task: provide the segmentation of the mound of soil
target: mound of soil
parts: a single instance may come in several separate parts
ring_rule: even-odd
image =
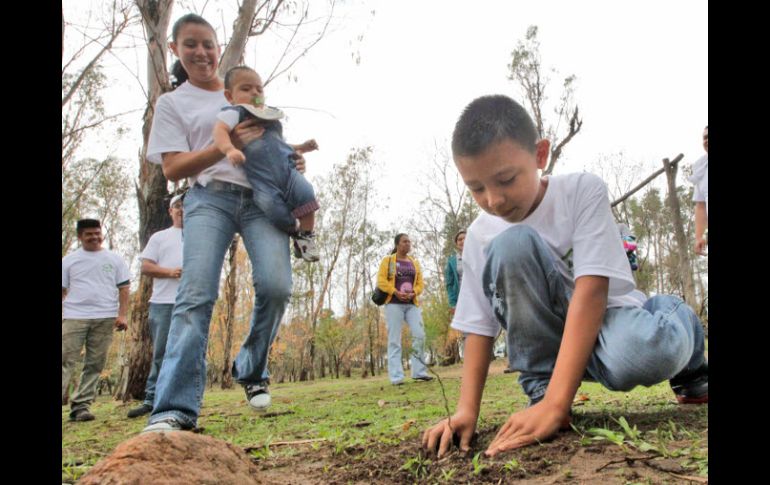
[[[262,484],[259,471],[243,450],[222,440],[189,432],[166,432],[141,434],[118,445],[112,453],[100,461],[85,475],[78,481],[78,485],[135,485],[151,483],[160,485],[183,484],[220,485],[220,484],[239,485]]]

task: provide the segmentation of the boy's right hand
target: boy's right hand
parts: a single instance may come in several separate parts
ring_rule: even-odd
[[[239,150],[235,148],[229,149],[226,155],[233,165],[236,166],[243,164],[245,161],[245,157],[243,153]]]
[[[459,447],[461,451],[469,451],[471,440],[474,434],[478,417],[466,412],[458,411],[451,418],[451,428],[450,425],[450,419],[445,419],[441,421],[436,425],[428,429],[423,433],[422,442],[423,449],[429,453],[437,452],[437,457],[440,458],[449,450],[453,442],[453,435],[459,435]]]

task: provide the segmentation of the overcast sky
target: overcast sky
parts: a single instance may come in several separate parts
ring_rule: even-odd
[[[317,111],[286,108],[285,136],[290,143],[315,137],[322,150],[308,155],[307,175],[312,179],[328,172],[333,164],[342,161],[352,147],[372,145],[381,168],[380,191],[389,194],[391,209],[381,215],[381,228],[392,227],[398,214],[409,212],[424,195],[423,183],[403,183],[423,172],[437,145],[448,147],[452,129],[461,109],[475,97],[502,92],[517,98],[516,85],[507,79],[507,66],[518,40],[522,40],[529,25],[538,25],[543,66],[556,68],[549,91],[555,98],[564,75],[577,75],[575,98],[582,113],[583,129],[568,146],[555,173],[583,170],[610,154],[622,152],[629,164],[644,163],[644,176],[660,167],[660,160],[683,152],[685,165],[703,155],[700,137],[708,118],[708,15],[706,2],[698,1],[475,1],[384,0],[347,2],[337,9],[331,32],[293,70],[297,83],[280,78],[267,87],[268,104],[311,108]],[[130,70],[145,79],[143,49],[125,50],[107,61],[111,73],[119,73],[104,101],[111,112],[143,107],[143,94]],[[108,151],[126,160],[136,174],[136,155],[141,145],[141,111],[123,120],[132,130],[118,142],[93,145],[90,153],[102,157]],[[248,45],[245,61],[264,74],[275,46],[266,38]],[[217,25],[231,25],[232,7],[222,12],[215,6],[207,6],[203,15]],[[86,12],[91,2],[69,0],[64,3],[65,18],[76,18]],[[177,4],[171,22],[189,11]],[[360,53],[360,64],[353,62],[352,53]]]

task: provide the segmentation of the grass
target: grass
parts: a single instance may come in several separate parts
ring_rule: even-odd
[[[417,443],[423,430],[444,417],[446,413],[441,390],[436,380],[427,383],[407,381],[403,386],[390,386],[386,374],[372,378],[324,379],[311,382],[278,384],[271,386],[273,402],[268,414],[261,415],[249,410],[241,387],[230,390],[210,389],[206,391],[198,424],[207,435],[226,440],[242,448],[249,448],[252,457],[262,460],[307,453],[327,446],[336,455],[353,449],[366,451],[372,445],[398,445],[405,441]],[[574,405],[576,440],[586,447],[599,442],[619,446],[630,453],[649,452],[676,459],[701,475],[707,475],[708,465],[707,450],[708,406],[689,407],[684,411],[676,403],[666,382],[646,389],[639,387],[628,393],[612,392],[595,383],[583,383],[578,392],[588,397]],[[101,458],[111,452],[117,444],[138,434],[146,424],[146,418],[128,419],[125,414],[136,402],[124,404],[102,395],[91,408],[97,419],[91,422],[72,423],[67,420],[69,408],[62,407],[62,480],[68,483],[75,481]],[[503,360],[496,360],[493,365],[484,395],[478,429],[500,426],[511,412],[524,407],[528,401],[516,381],[517,374],[503,375]],[[459,393],[460,366],[434,368],[442,377],[450,409],[454,410]],[[424,456],[414,456],[402,464],[415,481],[423,477],[430,462]],[[274,443],[309,439],[324,439],[305,447],[287,446],[270,446]],[[527,472],[515,458],[507,457],[507,471]],[[472,465],[476,475],[484,469],[484,457],[476,456]],[[450,481],[455,471],[446,469],[437,478]]]

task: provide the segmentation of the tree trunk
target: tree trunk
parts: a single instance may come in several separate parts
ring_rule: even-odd
[[[667,201],[672,214],[672,221],[674,228],[675,237],[678,248],[677,260],[678,262],[678,270],[682,279],[684,287],[684,300],[693,308],[697,308],[692,270],[690,263],[689,252],[689,245],[685,234],[676,187],[676,183],[677,165],[670,163],[668,159],[664,159],[663,162],[666,173],[668,185],[668,196]]]
[[[236,284],[237,270],[236,257],[238,245],[238,238],[236,234],[229,249],[228,260],[228,269],[226,277],[225,300],[226,307],[225,312],[225,320],[224,324],[225,340],[223,348],[223,362],[221,386],[222,389],[230,389],[233,387],[232,366],[232,360],[231,351],[234,331],[233,328],[235,311],[237,299],[237,289]]]
[[[120,377],[126,381],[116,384],[116,399],[120,399],[125,402],[131,399],[143,400],[145,396],[146,381],[151,368],[153,348],[148,321],[149,307],[148,303],[152,290],[152,279],[144,276],[140,280],[138,291],[133,296],[133,304],[131,309],[129,327],[127,331],[128,353],[126,364],[127,372],[120,372]]]
[[[163,174],[160,165],[149,162],[146,158],[147,146],[154,113],[154,105],[160,95],[170,90],[166,66],[165,57],[168,48],[166,38],[173,0],[137,0],[148,42],[148,103],[143,119],[143,146],[140,153],[140,162],[139,185],[136,189],[139,212],[139,237],[141,250],[145,247],[150,236],[155,232],[169,226],[171,222],[167,209],[167,180]],[[129,327],[128,371],[124,374],[126,382],[117,384],[118,394],[116,398],[126,401],[132,398],[143,399],[145,387],[151,364],[152,354],[152,347],[147,319],[148,311],[148,302],[152,289],[152,277],[141,276],[135,304],[132,309]]]

